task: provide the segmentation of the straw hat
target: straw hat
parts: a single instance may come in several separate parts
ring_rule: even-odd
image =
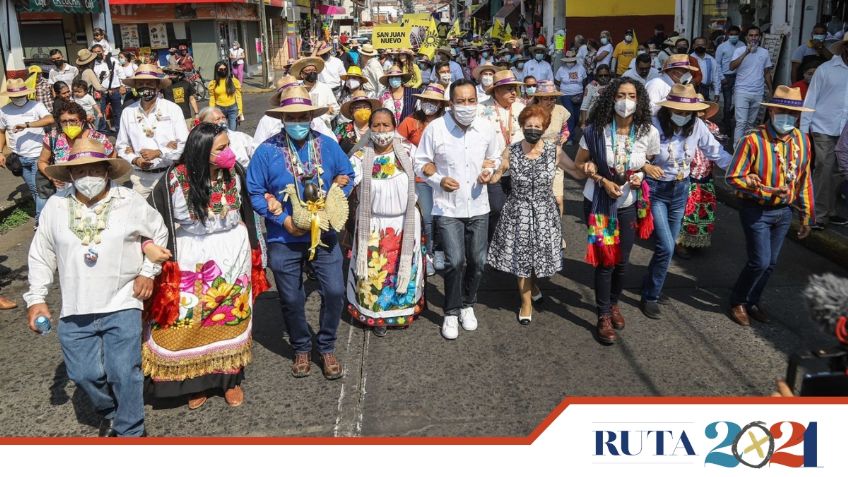
[[[547,80],[538,81],[536,86],[536,90],[534,94],[530,95],[532,97],[556,97],[563,96],[563,93],[560,92],[553,81]]]
[[[670,69],[681,68],[687,69],[691,71],[699,71],[699,68],[690,65],[689,55],[683,54],[675,54],[669,56],[666,60],[663,66],[663,72]]]
[[[417,94],[413,94],[413,96],[422,99],[433,101],[437,101],[447,103],[450,101],[445,97],[445,88],[441,84],[437,83],[432,83],[427,85],[421,93]]]
[[[398,65],[393,65],[388,72],[381,77],[379,81],[383,86],[388,87],[388,79],[392,77],[401,77],[403,84],[407,82],[411,76],[410,73],[404,73]]]
[[[279,107],[267,110],[265,114],[275,118],[281,119],[285,113],[294,113],[311,112],[314,117],[320,116],[326,113],[330,109],[327,107],[314,106],[308,91],[303,86],[292,86],[283,90],[279,105]]]
[[[316,66],[316,72],[319,73],[324,69],[324,62],[321,58],[315,57],[306,57],[296,61],[290,68],[289,73],[296,78],[299,78],[302,70],[309,66]]]
[[[351,107],[358,102],[369,102],[372,111],[382,107],[382,103],[376,99],[370,98],[364,90],[358,89],[352,93],[349,100],[342,104],[340,111],[343,116],[348,119],[353,120],[353,117],[351,113]]]
[[[26,96],[35,93],[35,89],[29,88],[26,84],[25,80],[17,78],[12,78],[7,81],[7,86],[6,91],[0,92],[0,96],[7,96],[11,98]]]
[[[527,50],[531,53],[533,53],[537,51],[540,51],[544,53],[548,50],[547,49],[544,45],[533,45]]]
[[[486,94],[490,94],[496,88],[502,86],[519,86],[525,84],[522,82],[517,80],[513,74],[511,70],[502,70],[495,73],[494,78],[493,84],[489,87],[485,89]]]
[[[569,49],[561,59],[562,62],[569,63],[573,64],[577,62],[577,58],[575,52]]]
[[[283,91],[289,87],[299,85],[299,83],[297,79],[290,75],[284,75],[276,81],[275,85],[276,89],[270,100],[270,104],[274,107],[280,106],[280,99]]]
[[[349,48],[357,47],[361,45],[360,44],[358,40],[354,38],[355,39],[350,39],[348,43]]]
[[[699,93],[697,96],[700,101],[705,104],[710,108],[706,110],[705,109],[703,119],[709,119],[715,116],[719,110],[719,106],[717,102],[705,101],[703,95]]]
[[[132,77],[124,79],[122,82],[126,85],[132,88],[136,88],[136,82],[140,80],[156,80],[159,82],[158,89],[164,89],[171,85],[171,81],[158,66],[151,64],[141,64]]]
[[[362,69],[358,66],[352,65],[348,68],[346,73],[340,76],[341,80],[346,80],[352,78],[356,78],[362,80],[362,82],[368,81],[366,77],[362,73]]]
[[[361,47],[359,51],[361,55],[368,56],[375,56],[379,53],[374,49],[373,45],[369,43]],[[358,41],[357,43],[355,39],[351,43],[351,48],[358,45]]]
[[[321,42],[317,47],[314,53],[314,56],[318,56],[319,57],[328,52],[332,51],[333,47],[332,45],[326,42]]]
[[[706,110],[710,107],[701,101],[698,97],[694,87],[690,84],[685,85],[675,84],[672,88],[665,100],[657,104],[660,106],[683,111],[702,111]]]
[[[47,166],[45,172],[50,177],[65,182],[71,182],[70,167],[104,162],[109,164],[108,176],[113,180],[120,180],[127,176],[131,169],[130,163],[124,159],[118,158],[109,158],[106,153],[105,146],[99,141],[89,138],[79,138],[74,143],[66,162],[62,162]]]
[[[794,88],[780,84],[777,88],[770,102],[761,102],[763,106],[773,107],[795,111],[806,112],[814,112],[814,109],[804,107],[804,101],[801,95],[800,88]]]
[[[96,55],[88,49],[83,49],[78,51],[77,55],[76,64],[80,66],[90,63],[96,59]]]
[[[479,81],[480,76],[483,72],[490,71],[496,73],[504,68],[490,64],[483,64],[485,65],[480,65],[475,68],[472,75],[475,80]]]

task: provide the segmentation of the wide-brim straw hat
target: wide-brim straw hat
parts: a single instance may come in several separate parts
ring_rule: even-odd
[[[665,62],[663,66],[663,72],[670,69],[681,68],[687,69],[691,71],[699,71],[699,67],[695,67],[690,64],[689,55],[683,54],[673,54],[668,57]]]
[[[698,112],[707,110],[709,106],[700,100],[694,88],[691,84],[683,85],[679,84],[675,84],[664,101],[658,103],[659,106],[677,110]]]
[[[770,101],[760,103],[764,106],[780,108],[794,111],[807,112],[814,112],[815,109],[804,107],[804,101],[801,96],[800,88],[794,88],[784,85],[777,86],[777,88]]]
[[[454,57],[452,49],[449,47],[441,47],[439,48],[438,48],[437,52],[443,53],[449,56],[450,57]]]
[[[528,52],[533,53],[537,51],[542,51],[540,52],[546,53],[547,52],[547,48],[543,45],[538,45],[538,44],[532,46],[528,48]]]
[[[158,66],[150,64],[140,65],[132,77],[121,80],[124,84],[132,88],[136,88],[137,81],[142,80],[156,80],[159,82],[158,89],[164,89],[171,85],[171,81]]]
[[[565,54],[560,60],[561,62],[566,63],[575,63],[579,60],[578,59],[574,51],[569,50]]]
[[[433,101],[437,101],[447,103],[450,101],[445,97],[445,88],[441,84],[437,83],[432,83],[427,85],[426,85],[422,92],[418,94],[413,94],[413,96],[418,98]]]
[[[319,57],[328,52],[332,51],[333,47],[330,43],[322,42],[316,49],[314,53],[315,56],[319,56]]]
[[[369,102],[372,111],[382,107],[382,104],[379,100],[369,97],[365,91],[360,89],[353,92],[349,100],[342,104],[340,111],[343,116],[348,119],[353,120],[353,117],[351,113],[351,107],[358,102]]]
[[[525,84],[517,80],[511,70],[502,70],[495,73],[492,85],[485,89],[486,94],[490,94],[495,88],[503,86],[520,86]]]
[[[532,97],[557,97],[565,95],[556,87],[554,82],[549,80],[543,80],[537,82],[536,89],[535,93],[530,95]]]
[[[364,45],[360,48],[359,53],[366,56],[376,56],[378,53],[374,48],[372,44],[369,43]],[[353,40],[350,46],[351,48],[358,45],[358,43],[354,44],[357,40]]]
[[[70,168],[76,166],[98,163],[108,163],[110,167],[108,173],[110,179],[120,181],[127,177],[131,169],[130,163],[124,159],[120,158],[109,158],[106,153],[105,146],[99,141],[89,138],[79,138],[75,142],[66,161],[47,166],[45,170],[46,174],[50,177],[63,182],[71,182]]]
[[[6,87],[6,91],[0,92],[0,96],[6,96],[12,98],[30,95],[36,92],[34,89],[27,86],[25,80],[17,78],[12,78],[7,81]]]
[[[349,39],[348,44],[349,47],[352,48],[358,46],[360,46],[358,39],[352,38],[354,39]]]
[[[719,109],[719,103],[711,101],[706,101],[703,96],[700,92],[697,96],[699,100],[710,107],[702,113],[704,114],[703,119],[709,119],[713,117],[718,113]]]
[[[74,62],[79,66],[87,64],[95,60],[96,56],[94,53],[87,49],[83,49],[77,52],[77,58]]]
[[[322,107],[314,105],[308,91],[303,86],[294,86],[284,89],[278,107],[266,111],[265,115],[282,120],[284,114],[289,113],[298,113],[309,112],[313,114],[313,117],[324,115],[329,109],[328,107]]]
[[[352,78],[358,78],[364,82],[368,80],[362,73],[362,69],[358,66],[353,65],[348,68],[346,73],[340,76],[341,80],[346,80]]]
[[[477,66],[473,71],[472,75],[475,80],[479,81],[480,76],[483,72],[487,71],[491,71],[494,73],[496,73],[503,70],[503,68],[492,64],[486,64]]]
[[[280,102],[283,91],[288,88],[294,86],[299,85],[299,81],[291,75],[284,75],[276,81],[275,85],[276,89],[270,100],[270,104],[274,107],[280,106]]]
[[[316,66],[316,72],[320,74],[324,68],[324,62],[321,58],[315,57],[306,57],[296,61],[290,68],[289,73],[296,78],[299,78],[301,73],[306,67],[311,66]]]
[[[411,74],[403,72],[398,66],[392,66],[391,69],[380,78],[379,81],[383,86],[388,87],[388,82],[389,78],[394,77],[401,77],[403,84],[410,80]]]

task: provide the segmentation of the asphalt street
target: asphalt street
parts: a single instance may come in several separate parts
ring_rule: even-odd
[[[738,326],[725,315],[730,289],[745,260],[744,240],[735,209],[719,204],[713,246],[687,261],[674,259],[665,287],[666,303],[662,320],[648,320],[638,310],[639,288],[652,252],[651,241],[639,241],[633,251],[622,306],[627,325],[618,344],[604,347],[594,339],[595,317],[591,267],[582,261],[585,250],[581,184],[567,178],[565,232],[568,245],[564,271],[542,284],[547,303],[544,311],[534,311],[532,324],[524,327],[517,322],[518,297],[512,276],[487,271],[476,309],[480,328],[447,342],[440,335],[443,282],[439,275],[432,277],[425,292],[430,309],[407,330],[390,330],[387,336],[379,339],[344,316],[338,332],[337,352],[344,365],[346,377],[333,382],[323,379],[316,359],[311,377],[296,379],[289,374],[292,351],[284,337],[283,322],[275,290],[261,296],[255,306],[253,363],[246,368],[245,402],[240,408],[229,408],[221,396],[210,399],[200,410],[188,411],[184,400],[150,402],[146,408],[147,431],[154,436],[510,436],[526,435],[566,396],[764,396],[772,392],[775,380],[785,372],[788,354],[810,348],[822,336],[809,320],[801,293],[811,275],[828,271],[845,276],[846,270],[788,239],[763,301],[773,317],[771,324],[754,323],[749,329]],[[37,336],[27,329],[21,294],[26,290],[26,257],[32,230],[27,225],[0,236],[0,287],[3,295],[18,299],[19,309],[0,312],[0,359],[4,370],[0,385],[0,436],[94,436],[98,422],[83,392],[68,380],[56,334]],[[267,94],[245,96],[246,121],[241,129],[251,134],[267,104]],[[316,329],[320,298],[311,281],[307,308],[310,324]],[[58,287],[48,301],[55,314],[60,310]]]

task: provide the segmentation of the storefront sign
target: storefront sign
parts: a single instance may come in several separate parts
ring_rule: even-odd
[[[137,25],[132,25],[129,24],[125,25],[120,25],[122,44],[124,48],[140,48],[138,29]]]
[[[47,12],[70,13],[99,13],[101,10],[100,0],[29,0],[25,2],[18,3],[18,10],[26,12]]]
[[[168,38],[166,25],[162,23],[158,23],[154,24],[149,24],[149,29],[150,45],[152,49],[161,49],[168,48]]]
[[[178,5],[166,4],[134,5],[110,5],[112,22],[116,24],[136,24],[156,22],[170,22],[184,20],[231,20],[258,21],[258,15],[256,5],[252,4],[182,4]]]
[[[406,27],[395,24],[381,24],[374,27],[373,32],[372,41],[374,48],[381,49],[390,49],[411,48],[410,37],[410,27]]]

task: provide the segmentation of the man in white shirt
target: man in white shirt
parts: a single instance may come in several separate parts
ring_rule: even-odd
[[[452,59],[452,50],[449,48],[440,48],[436,57],[437,64],[444,62],[448,63],[451,75],[451,83],[465,77],[461,66]],[[430,79],[432,83],[439,81],[435,68]]]
[[[668,94],[674,84],[688,84],[692,79],[692,71],[696,71],[699,69],[690,65],[689,55],[683,54],[673,54],[668,57],[663,66],[663,74],[657,78],[651,80],[646,83],[646,87],[651,105],[651,112],[655,117],[661,106],[658,104],[665,101]]]
[[[703,95],[705,100],[709,101],[713,99],[717,100],[720,93],[721,80],[720,73],[720,67],[716,59],[706,52],[707,40],[705,37],[697,37],[693,39],[693,51],[692,55],[697,59],[702,75],[702,79],[701,83],[698,87],[698,92]]]
[[[332,44],[325,44],[317,48],[316,55],[324,61],[324,68],[320,73],[318,77],[318,82],[325,84],[332,90],[337,100],[341,89],[342,83],[341,76],[346,74],[344,63],[338,58],[332,54]]]
[[[727,30],[727,40],[720,44],[716,50],[716,60],[720,67],[721,73],[721,90],[723,98],[723,118],[725,124],[730,124],[730,113],[732,105],[736,72],[730,69],[730,64],[739,41],[740,29],[736,26],[730,26]]]
[[[482,103],[488,100],[490,97],[486,90],[491,87],[494,81],[494,74],[503,68],[490,64],[482,64],[474,70],[472,75],[478,83],[476,87],[478,103]]]
[[[105,58],[105,53],[103,47],[99,44],[95,43],[90,50],[97,56],[94,64],[93,69],[103,87],[106,88],[102,95],[100,102],[100,109],[105,113],[98,129],[102,132],[112,133],[107,127],[105,116],[106,105],[111,103],[111,118],[112,128],[119,132],[122,109],[121,78],[116,61],[110,58]]]
[[[332,121],[338,115],[340,108],[335,96],[329,86],[318,81],[318,75],[324,68],[324,62],[320,58],[312,57],[308,57],[299,60],[294,63],[290,70],[290,74],[301,81],[302,85],[309,91],[311,99],[314,105],[320,108],[329,108],[326,114],[320,116],[328,128],[332,129]]]
[[[757,126],[757,118],[760,106],[766,92],[772,92],[772,79],[771,74],[772,64],[768,50],[759,46],[761,35],[760,28],[751,26],[747,29],[746,36],[747,45],[738,47],[735,51],[730,64],[730,69],[736,72],[734,100],[736,125],[734,133],[734,144],[738,142],[749,130]]]
[[[54,68],[50,70],[48,81],[51,86],[58,81],[61,81],[67,84],[70,89],[73,81],[79,73],[78,68],[72,65],[65,60],[62,52],[58,49],[54,49],[50,51],[50,60],[53,64]]]
[[[601,45],[596,54],[595,59],[596,67],[603,64],[604,65],[610,66],[614,50],[611,40],[611,35],[609,31],[603,30],[600,35],[600,43]]]
[[[522,73],[524,77],[531,76],[535,77],[538,81],[545,80],[554,81],[554,76],[551,65],[551,64],[544,60],[546,49],[544,45],[536,45],[529,49],[531,57],[525,64]]]
[[[28,309],[29,328],[38,334],[37,319],[43,316],[55,324],[69,378],[86,393],[101,419],[99,437],[140,437],[145,435],[144,421],[143,378],[141,367],[142,303],[152,295],[154,277],[160,273],[161,267],[143,256],[142,236],[161,247],[167,245],[168,231],[159,213],[137,194],[113,182],[128,172],[129,165],[121,159],[109,159],[100,141],[82,138],[75,141],[69,161],[47,167],[47,175],[74,185],[52,196],[45,207],[42,221],[29,248],[28,270],[29,290],[24,296]],[[46,300],[57,268],[62,306],[59,320],[52,319]],[[93,239],[90,235],[92,224],[97,224]]]
[[[124,84],[137,90],[141,100],[127,107],[121,118],[121,126],[117,137],[115,146],[118,156],[131,163],[133,167],[130,177],[134,190],[146,198],[157,181],[171,165],[180,159],[188,136],[188,132],[181,108],[174,103],[159,97],[159,91],[170,86],[170,81],[157,66],[145,64],[140,66],[133,77],[123,80]]]
[[[622,76],[635,80],[645,85],[647,82],[660,77],[656,70],[652,66],[652,57],[648,54],[644,53],[637,56],[633,67],[627,70]]]
[[[813,187],[815,202],[814,206],[816,221],[813,229],[822,229],[826,223],[838,225],[848,224],[848,219],[836,215],[839,186],[842,181],[834,150],[840,136],[848,121],[848,52],[848,33],[842,43],[841,54],[835,55],[817,69],[810,83],[805,100],[804,107],[815,109],[815,112],[804,112],[801,117],[801,131],[811,134],[815,150],[816,166],[813,172]]]
[[[822,62],[828,61],[835,55],[826,47],[825,40],[827,36],[827,27],[823,24],[816,24],[813,28],[810,41],[803,43],[794,51],[791,57],[792,68],[791,71],[791,83],[801,79],[801,73],[799,69],[802,63],[808,57],[815,57]]]
[[[44,127],[54,124],[54,117],[41,102],[28,99],[28,95],[35,93],[34,89],[27,86],[23,79],[11,78],[6,84],[7,90],[0,94],[9,98],[10,102],[0,109],[0,168],[5,167],[7,159],[2,152],[6,145],[8,136],[8,146],[12,153],[17,155],[23,167],[22,176],[35,202],[36,208],[35,222],[37,227],[39,220],[39,215],[46,201],[38,195],[36,188],[37,164],[43,148]]]
[[[365,63],[363,70],[363,75],[368,79],[367,83],[363,84],[363,89],[368,92],[371,97],[378,97],[382,92],[382,86],[379,80],[384,74],[383,70],[376,51],[371,44],[366,44],[360,49],[359,53],[362,58],[361,62]]]
[[[281,119],[269,116],[267,114],[262,116],[258,124],[254,134],[251,146],[251,150],[257,149],[263,142],[279,133],[283,130],[283,122]],[[275,82],[276,90],[271,98],[270,102],[273,107],[280,107],[282,93],[289,88],[300,84],[293,76],[285,75]],[[338,140],[335,135],[320,117],[316,117],[311,120],[310,125],[311,129],[334,140]]]
[[[415,173],[433,187],[433,215],[448,262],[445,271],[445,316],[441,331],[443,338],[456,340],[460,321],[464,330],[471,331],[478,327],[473,307],[476,302],[477,292],[486,265],[489,203],[486,186],[495,168],[499,167],[502,150],[496,131],[490,122],[478,116],[475,84],[461,78],[452,84],[450,93],[452,106],[450,112],[432,121],[425,130],[415,154]]]

